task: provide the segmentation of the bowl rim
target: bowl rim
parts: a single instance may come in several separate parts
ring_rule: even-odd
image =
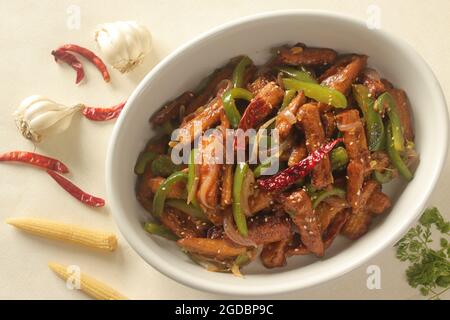
[[[388,235],[384,237],[384,241],[378,242],[359,255],[353,261],[338,264],[335,269],[329,270],[318,277],[312,277],[295,281],[257,286],[245,286],[244,283],[237,289],[235,284],[228,285],[198,278],[184,271],[155,255],[147,255],[140,240],[127,223],[124,214],[119,210],[115,210],[116,204],[112,182],[113,169],[113,157],[116,147],[115,142],[127,113],[140,93],[147,85],[151,78],[156,74],[167,64],[188,48],[206,40],[213,35],[238,25],[281,16],[311,16],[324,17],[359,26],[366,26],[365,22],[360,19],[343,14],[321,10],[306,10],[292,9],[265,12],[242,17],[220,25],[195,37],[179,47],[162,60],[150,71],[133,91],[115,125],[108,145],[105,174],[107,194],[114,220],[123,236],[131,247],[149,264],[163,274],[180,283],[193,288],[220,294],[247,296],[260,296],[272,294],[278,294],[290,292],[319,284],[338,277],[358,267],[381,251],[389,245],[394,243],[418,217],[435,187],[446,160],[448,148],[449,122],[448,111],[445,98],[441,87],[433,71],[417,51],[404,40],[382,29],[372,30],[388,40],[397,42],[404,50],[408,50],[421,65],[421,69],[428,74],[428,78],[433,81],[431,86],[435,88],[436,97],[441,101],[436,108],[441,115],[440,128],[443,132],[443,143],[433,167],[430,171],[428,187],[417,201],[409,208],[412,213],[410,221],[405,221]],[[341,257],[345,252],[336,254]]]

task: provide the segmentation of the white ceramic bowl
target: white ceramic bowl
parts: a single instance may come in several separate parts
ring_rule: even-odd
[[[131,246],[152,266],[173,279],[191,287],[213,292],[237,295],[265,295],[286,292],[320,283],[343,274],[358,266],[387,246],[392,245],[418,217],[439,176],[445,160],[448,142],[448,117],[445,100],[438,82],[430,69],[421,57],[405,42],[383,31],[369,30],[363,22],[339,15],[313,11],[285,11],[262,14],[245,18],[220,26],[193,40],[168,56],[149,73],[133,93],[117,122],[109,146],[106,171],[108,198],[116,223]],[[185,90],[192,88],[206,75],[232,57],[247,53],[257,64],[267,60],[270,48],[280,44],[303,42],[310,46],[326,46],[342,52],[357,52],[369,55],[369,64],[397,86],[407,91],[414,112],[417,149],[420,154],[420,164],[416,170],[414,180],[407,185],[401,182],[388,186],[388,193],[392,196],[394,204],[390,214],[374,222],[369,232],[357,241],[352,242],[339,238],[321,260],[310,257],[293,257],[286,267],[272,270],[264,269],[258,262],[244,269],[245,278],[241,279],[228,274],[208,272],[194,263],[172,242],[156,237],[149,236],[141,226],[146,213],[136,200],[134,191],[135,179],[133,168],[138,155],[152,134],[147,120],[161,105]]]

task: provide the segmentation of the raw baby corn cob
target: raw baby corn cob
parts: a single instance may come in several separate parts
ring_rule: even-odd
[[[81,273],[80,276],[80,290],[93,298],[100,300],[127,300],[127,298],[105,284],[85,274]],[[72,274],[68,272],[68,267],[51,261],[48,265],[50,269],[58,275],[62,279],[66,281]]]
[[[65,224],[49,220],[23,217],[25,218],[10,218],[5,222],[9,224],[29,233],[46,238],[69,242],[92,248],[108,251],[114,251],[117,247],[117,237],[112,233],[88,229],[74,225]]]

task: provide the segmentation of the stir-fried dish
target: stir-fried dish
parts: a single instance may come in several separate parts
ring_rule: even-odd
[[[387,212],[392,202],[382,190],[383,185],[398,177],[410,181],[413,177],[412,168],[419,158],[414,150],[414,130],[411,110],[406,93],[392,84],[367,65],[368,57],[362,54],[341,54],[329,48],[314,48],[297,44],[278,48],[271,60],[257,67],[248,56],[237,56],[205,78],[196,89],[182,93],[164,106],[150,118],[150,123],[157,132],[139,156],[134,170],[138,177],[136,189],[137,199],[153,218],[144,226],[148,232],[175,241],[189,257],[211,271],[230,271],[238,275],[241,267],[259,257],[266,268],[283,267],[288,257],[299,255],[314,255],[321,258],[339,234],[355,241],[367,232],[374,218]],[[264,138],[268,145],[266,158],[250,161],[251,149],[259,150]],[[181,145],[189,151],[184,162],[174,161],[173,151]],[[240,133],[252,129],[258,132],[254,138],[238,139]],[[216,150],[231,146],[231,161]],[[241,149],[248,150],[244,157],[235,156]],[[268,169],[276,158],[278,165],[274,171]],[[260,129],[267,129],[269,135],[260,135]],[[182,129],[183,134],[174,133],[174,129]],[[205,134],[215,128],[215,134]],[[229,131],[237,133],[230,137]]]

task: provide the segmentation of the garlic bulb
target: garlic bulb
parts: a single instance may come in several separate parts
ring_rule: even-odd
[[[45,97],[37,95],[33,95],[23,100],[14,114],[16,123],[20,131],[24,137],[33,141],[34,142],[39,142],[46,136],[59,134],[70,126],[73,114],[85,106],[81,105],[70,107],[57,103]]]
[[[152,40],[151,34],[145,26],[140,25],[133,21],[120,21],[112,23],[106,23],[99,26],[98,27],[95,33],[95,39],[106,61],[107,61],[115,68],[124,73],[128,72],[138,65],[151,50]]]

